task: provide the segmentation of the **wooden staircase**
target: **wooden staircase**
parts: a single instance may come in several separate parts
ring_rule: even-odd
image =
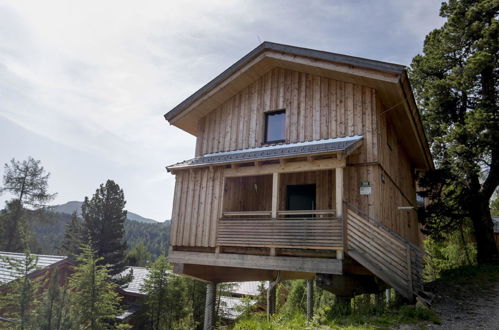
[[[422,270],[424,251],[420,248],[379,222],[367,216],[347,205],[345,226],[347,254],[353,259],[366,268],[388,285],[392,287],[399,293],[406,298],[412,301],[422,290]]]

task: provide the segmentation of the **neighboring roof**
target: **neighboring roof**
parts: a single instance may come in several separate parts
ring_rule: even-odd
[[[349,152],[359,146],[358,142],[362,140],[363,136],[352,136],[348,137],[336,138],[284,144],[279,144],[254,148],[208,154],[166,167],[169,170],[188,167],[201,166],[230,163],[272,159],[279,158],[328,153],[343,151]]]
[[[0,284],[4,284],[22,276],[22,274],[11,268],[9,264],[6,261],[6,259],[23,260],[25,259],[25,253],[1,252],[0,250]],[[36,265],[37,269],[42,269],[53,265],[63,260],[67,259],[67,256],[43,255],[36,254],[32,254],[32,256],[36,256],[38,259]]]
[[[499,217],[495,216],[493,216],[492,219],[494,226],[494,232],[498,234],[499,234]]]
[[[232,294],[246,296],[257,296],[261,294],[260,289],[263,284],[263,286],[264,290],[268,288],[268,282],[252,281],[249,281],[245,282],[235,282],[234,281],[233,286],[230,290]]]
[[[149,275],[149,270],[144,267],[128,267],[118,276],[127,276],[131,270],[133,274],[131,282],[121,286],[121,290],[126,293],[136,294],[139,295],[143,295],[144,293],[141,288],[145,280]]]
[[[340,54],[305,48],[281,44],[265,41],[204,86],[163,116],[167,120],[171,120],[178,114],[191,105],[200,97],[219,84],[243,67],[260,54],[266,51],[271,51],[280,52],[296,56],[301,56],[321,60],[349,65],[379,71],[400,74],[404,72],[406,66],[396,64],[356,57]]]

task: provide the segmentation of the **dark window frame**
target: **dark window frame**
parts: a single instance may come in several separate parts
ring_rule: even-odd
[[[264,115],[265,126],[264,131],[264,140],[263,144],[269,144],[285,142],[286,122],[286,109],[278,109],[280,110],[276,110],[265,112]],[[272,140],[268,140],[268,128],[269,116],[273,115],[277,115],[275,114],[284,114],[283,124],[284,128],[284,134],[283,139]]]

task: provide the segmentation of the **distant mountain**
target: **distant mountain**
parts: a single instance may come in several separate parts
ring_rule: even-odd
[[[81,207],[84,202],[76,201],[69,201],[69,202],[51,207],[51,211],[66,214],[72,214],[75,210],[79,216],[81,216]],[[146,223],[158,223],[158,221],[151,219],[143,217],[135,213],[128,211],[127,216],[128,220]]]

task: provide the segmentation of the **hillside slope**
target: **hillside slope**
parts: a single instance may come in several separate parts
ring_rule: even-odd
[[[69,201],[68,203],[52,206],[51,209],[54,212],[68,214],[72,214],[75,210],[79,216],[81,216],[81,207],[84,202],[76,201]],[[157,223],[158,221],[148,218],[143,217],[135,213],[128,211],[127,216],[128,220],[141,222],[148,223]]]

